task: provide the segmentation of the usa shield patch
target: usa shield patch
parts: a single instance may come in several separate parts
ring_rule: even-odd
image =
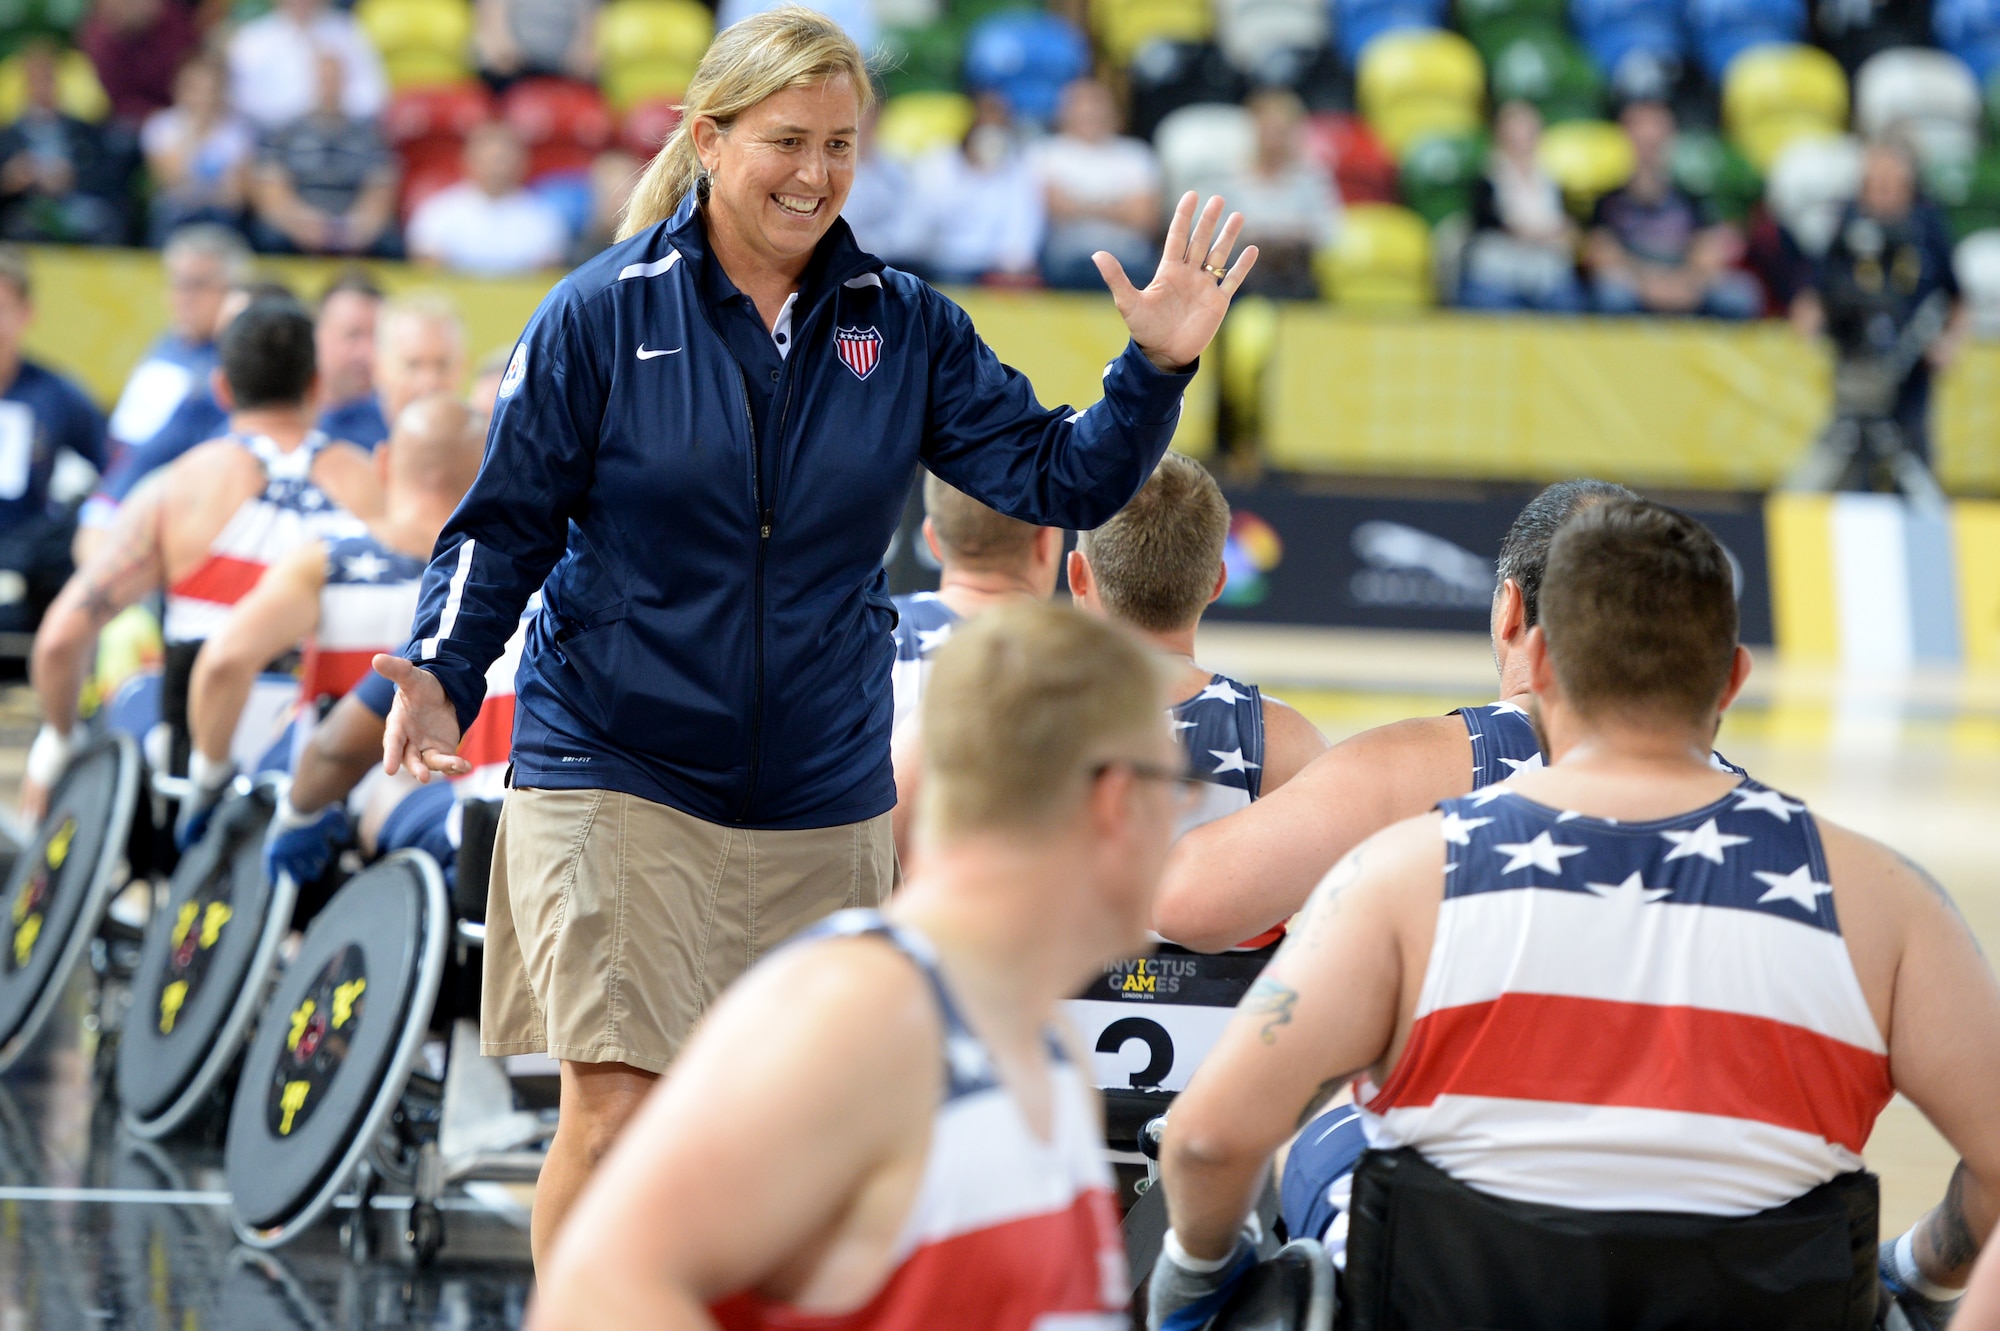
[[[866,328],[836,328],[834,336],[836,352],[842,362],[859,380],[867,380],[878,364],[881,356],[882,337],[873,326]]]

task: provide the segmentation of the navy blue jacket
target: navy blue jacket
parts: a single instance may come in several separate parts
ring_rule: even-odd
[[[436,673],[465,727],[477,713],[486,675],[534,590],[545,591],[516,679],[515,786],[622,790],[712,821],[770,828],[826,827],[873,817],[894,805],[889,749],[895,615],[881,566],[917,463],[1001,511],[1037,524],[1095,528],[1135,495],[1169,443],[1190,374],[1162,374],[1132,345],[1104,371],[1104,400],[1084,411],[1042,408],[1024,377],[999,362],[951,300],[860,250],[841,220],[829,231],[793,320],[793,346],[774,391],[773,429],[754,440],[743,373],[701,301],[694,265],[709,262],[702,225],[687,204],[673,218],[599,254],[557,285],[530,321],[503,380],[480,476],[443,532],[427,574],[408,656]]]

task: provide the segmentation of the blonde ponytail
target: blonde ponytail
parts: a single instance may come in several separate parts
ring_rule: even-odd
[[[865,58],[859,48],[834,21],[819,12],[797,5],[786,5],[742,20],[719,33],[702,59],[683,99],[681,122],[643,172],[621,216],[617,239],[624,240],[671,217],[691,193],[702,190],[704,176],[692,134],[694,120],[705,115],[726,132],[743,112],[786,88],[816,84],[845,75],[853,82],[864,114],[873,103],[873,90]]]

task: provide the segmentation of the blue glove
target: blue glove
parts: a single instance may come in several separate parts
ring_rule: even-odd
[[[312,813],[301,814],[292,806],[288,795],[281,799],[268,831],[265,848],[266,870],[273,884],[280,873],[289,874],[295,883],[301,886],[315,882],[323,877],[340,851],[352,841],[352,826],[344,807],[336,804]]]
[[[1882,1323],[1886,1327],[1895,1327],[1894,1312],[1899,1310],[1910,1331],[1941,1331],[1948,1326],[1957,1308],[1962,1292],[1945,1291],[1928,1283],[1917,1271],[1909,1247],[1913,1235],[1907,1232],[1898,1239],[1883,1242],[1878,1251],[1878,1269],[1883,1289],[1893,1306]]]
[[[188,792],[180,801],[174,832],[175,846],[184,854],[205,837],[212,816],[234,781],[236,770],[233,761],[213,763],[197,750],[190,755]]]
[[[1148,1331],[1200,1331],[1221,1309],[1240,1282],[1258,1262],[1255,1247],[1248,1234],[1240,1235],[1232,1252],[1219,1263],[1201,1262],[1188,1256],[1173,1232],[1169,1229],[1148,1284]]]

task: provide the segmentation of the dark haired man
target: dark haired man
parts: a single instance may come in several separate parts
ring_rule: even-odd
[[[1580,478],[1551,485],[1525,506],[1501,544],[1490,624],[1500,701],[1447,714],[1395,722],[1352,736],[1313,761],[1286,788],[1231,816],[1196,829],[1177,843],[1158,900],[1155,927],[1165,936],[1196,950],[1213,951],[1278,924],[1300,909],[1317,880],[1352,847],[1380,828],[1543,763],[1540,741],[1527,714],[1528,689],[1522,645],[1538,619],[1539,596],[1549,542],[1562,522],[1581,509],[1612,499],[1637,497],[1620,485]]]
[[[1614,500],[1575,515],[1551,542],[1539,624],[1520,647],[1551,763],[1377,833],[1327,877],[1169,1118],[1161,1158],[1173,1230],[1153,1279],[1153,1325],[1191,1326],[1248,1258],[1237,1232],[1276,1149],[1327,1090],[1354,1078],[1356,1101],[1306,1126],[1284,1167],[1287,1229],[1346,1242],[1348,1295],[1358,1316],[1419,1331],[1442,1326],[1870,1327],[1876,1284],[1852,1259],[1874,1230],[1875,1197],[1859,1153],[1892,1093],[1906,1094],[1961,1154],[1941,1205],[1879,1254],[1882,1283],[1905,1313],[1931,1325],[1963,1285],[2000,1206],[2000,987],[1942,888],[1912,861],[1710,761],[1714,734],[1748,674],[1727,555],[1699,522],[1656,504]],[[1373,1155],[1335,1174],[1310,1143],[1358,1109]],[[1452,1225],[1450,1248],[1408,1238],[1424,1224]]]
[[[153,757],[177,772],[186,758],[185,682],[200,644],[270,564],[309,541],[358,533],[359,521],[382,513],[382,485],[365,451],[329,440],[311,425],[315,377],[312,320],[294,300],[254,301],[224,332],[213,390],[230,411],[230,433],[195,448],[139,486],[122,505],[101,546],[65,585],[37,634],[31,671],[44,722],[31,750],[22,788],[23,813],[36,819],[82,736],[77,724],[77,699],[98,631],[120,610],[157,591],[165,591],[168,668],[163,710],[178,753]],[[210,771],[189,771],[197,781],[227,779]]]

